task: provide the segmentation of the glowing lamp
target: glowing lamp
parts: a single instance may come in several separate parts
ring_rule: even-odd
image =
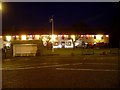
[[[2,36],[0,36],[1,40],[2,38]]]
[[[89,44],[87,42],[84,44]]]
[[[93,43],[96,44],[96,42]]]
[[[88,37],[89,37],[89,35],[85,35]]]
[[[83,35],[80,36],[83,37]]]
[[[109,35],[106,35],[106,37],[109,37]]]
[[[66,35],[63,36],[66,37]]]
[[[17,36],[16,34],[16,38],[19,38],[18,34]]]
[[[94,37],[94,35],[91,36]]]

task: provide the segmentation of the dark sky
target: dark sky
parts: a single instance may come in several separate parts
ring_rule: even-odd
[[[92,2],[88,3],[78,2],[74,3],[66,2],[60,3],[59,1],[58,3],[48,2],[43,3],[41,2],[21,2],[5,2],[3,4],[2,22],[3,30],[3,34],[23,34],[21,33],[32,34],[36,33],[43,34],[50,34],[51,32],[51,24],[49,23],[49,19],[50,19],[52,15],[54,15],[55,27],[55,33],[58,34],[70,33],[70,34],[74,33],[78,34],[85,33],[104,33],[109,34],[117,32],[117,26],[119,26],[118,19],[119,15],[118,12],[120,11],[119,8],[119,3],[107,2],[99,3],[101,2],[94,3]],[[115,31],[112,30],[116,28],[116,31],[114,30]]]

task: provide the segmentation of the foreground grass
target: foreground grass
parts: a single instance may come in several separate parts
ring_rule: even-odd
[[[76,56],[81,55],[95,55],[93,56],[100,55],[118,55],[119,57],[120,53],[120,49],[116,48],[108,49],[84,49],[80,48],[70,49],[61,48],[63,49],[54,49],[54,51],[53,53],[51,49],[44,48],[43,50],[39,51],[41,54],[40,56],[59,56],[57,55],[64,56],[74,56],[78,55]],[[5,55],[5,54],[3,51],[2,54],[3,59],[9,58],[13,58],[12,53],[11,49],[10,51],[9,49],[6,54],[6,58]]]

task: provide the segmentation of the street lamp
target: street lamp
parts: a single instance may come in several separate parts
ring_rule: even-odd
[[[51,17],[50,21],[52,24],[52,38],[54,34],[54,19],[52,15],[52,19]],[[54,45],[54,41],[53,39],[52,46],[52,52],[54,52],[53,43]]]

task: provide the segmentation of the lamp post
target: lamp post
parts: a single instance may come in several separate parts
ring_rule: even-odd
[[[52,38],[53,40],[54,30],[54,19],[52,15],[52,19],[51,17],[50,21],[52,24]],[[52,43],[52,52],[54,52],[54,47],[53,49],[54,40]]]
[[[54,33],[54,20],[52,15],[52,36]]]

